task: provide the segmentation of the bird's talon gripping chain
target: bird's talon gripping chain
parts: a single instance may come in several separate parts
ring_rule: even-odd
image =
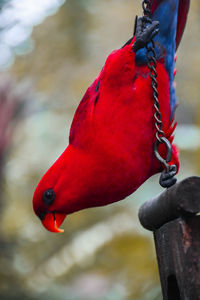
[[[143,17],[138,19],[141,21],[141,19],[143,23],[142,27],[145,28],[147,24],[151,24],[151,27],[154,23],[154,31],[151,37],[151,41],[146,44],[147,53],[148,67],[150,71],[150,77],[152,80],[152,84],[154,103],[154,107],[155,111],[154,115],[156,131],[156,141],[154,145],[154,154],[158,161],[164,165],[166,169],[162,173],[160,177],[160,185],[165,188],[168,188],[175,184],[177,180],[174,176],[176,175],[177,169],[176,165],[169,166],[172,156],[172,146],[169,140],[165,136],[163,129],[162,116],[161,118],[160,106],[158,96],[158,89],[157,91],[158,84],[156,78],[157,78],[156,65],[157,67],[156,58],[155,44],[153,39],[158,32],[159,31],[157,27],[159,23],[151,20],[151,0],[143,0],[142,4],[143,10]],[[162,157],[159,152],[159,145],[164,143],[167,149],[167,153],[166,158]]]
[[[139,18],[137,17],[136,16],[135,24],[134,35],[136,35],[136,39],[134,44],[133,45],[133,51],[136,52],[140,49],[145,47],[150,43],[153,41],[154,36],[158,34],[159,28],[158,30],[159,22],[157,21],[152,21],[149,17],[145,16]]]

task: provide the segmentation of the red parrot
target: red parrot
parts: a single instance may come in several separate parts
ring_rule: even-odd
[[[147,64],[145,45],[140,45],[140,37],[134,36],[120,49],[112,52],[107,59],[102,71],[86,92],[75,114],[71,127],[68,147],[41,179],[35,191],[33,198],[33,209],[46,229],[53,232],[61,232],[60,226],[67,215],[86,208],[106,205],[123,199],[135,191],[151,176],[163,170],[163,166],[156,159],[153,152],[153,147],[155,140],[154,111],[150,73]],[[172,125],[176,103],[174,83],[174,57],[185,27],[190,0],[152,0],[152,23],[142,30],[147,43],[152,37],[155,37],[157,64],[157,77],[160,107],[165,135],[172,144],[173,138],[174,125]],[[178,156],[176,146],[172,145],[173,151],[170,164],[175,164],[179,166]],[[159,151],[165,156],[167,151],[162,144]]]

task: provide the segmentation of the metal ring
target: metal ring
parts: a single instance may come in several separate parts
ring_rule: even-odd
[[[167,170],[168,173],[169,168],[169,164],[167,164],[171,161],[172,155],[172,148],[171,144],[168,139],[164,137],[160,137],[161,142],[164,143],[167,149],[167,153],[166,158],[165,160],[160,154],[158,150],[159,144],[160,144],[159,140],[156,140],[155,144],[154,145],[154,153],[156,157],[158,160],[159,161],[163,164],[164,164]]]

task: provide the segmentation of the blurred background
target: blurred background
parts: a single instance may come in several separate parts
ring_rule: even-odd
[[[142,203],[161,191],[158,182],[158,176],[153,177],[147,182],[133,195],[123,201],[104,208],[96,208],[79,212],[68,217],[63,226],[65,234],[53,234],[46,231],[32,211],[32,195],[39,180],[43,174],[67,146],[69,129],[76,108],[86,89],[101,69],[109,52],[120,47],[132,36],[135,15],[142,12],[141,1],[135,0],[6,0],[0,0],[0,158],[0,214],[1,218],[0,237],[0,299],[98,300],[160,300],[161,294],[152,234],[146,231],[140,226],[137,216],[138,209]],[[199,26],[200,1],[192,1],[187,27],[178,53],[177,70],[177,92],[180,104],[177,110],[176,118],[179,124],[176,133],[176,142],[180,148],[181,166],[179,180],[191,175],[200,175],[200,54]]]

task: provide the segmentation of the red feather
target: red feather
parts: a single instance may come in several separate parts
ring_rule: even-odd
[[[104,205],[121,200],[132,193],[151,176],[160,171],[164,168],[155,158],[153,152],[153,147],[155,140],[154,112],[151,82],[148,66],[136,66],[135,61],[135,54],[132,49],[133,39],[132,43],[119,50],[113,52],[108,58],[103,69],[98,77],[88,89],[75,114],[71,128],[68,148],[47,172],[41,180],[35,192],[33,200],[33,206],[36,213],[41,219],[43,215],[47,214],[43,222],[46,228],[51,230],[52,226],[48,225],[50,221],[47,212],[62,213],[68,214],[85,208]],[[157,66],[159,99],[163,122],[163,129],[169,139],[175,127],[170,123],[170,109],[169,78],[164,66],[163,61],[159,61]],[[48,208],[41,197],[46,189],[53,189],[55,194],[55,201]],[[173,146],[173,157],[171,163],[178,163],[178,156],[175,146]],[[165,155],[165,150],[162,145],[159,150]]]

